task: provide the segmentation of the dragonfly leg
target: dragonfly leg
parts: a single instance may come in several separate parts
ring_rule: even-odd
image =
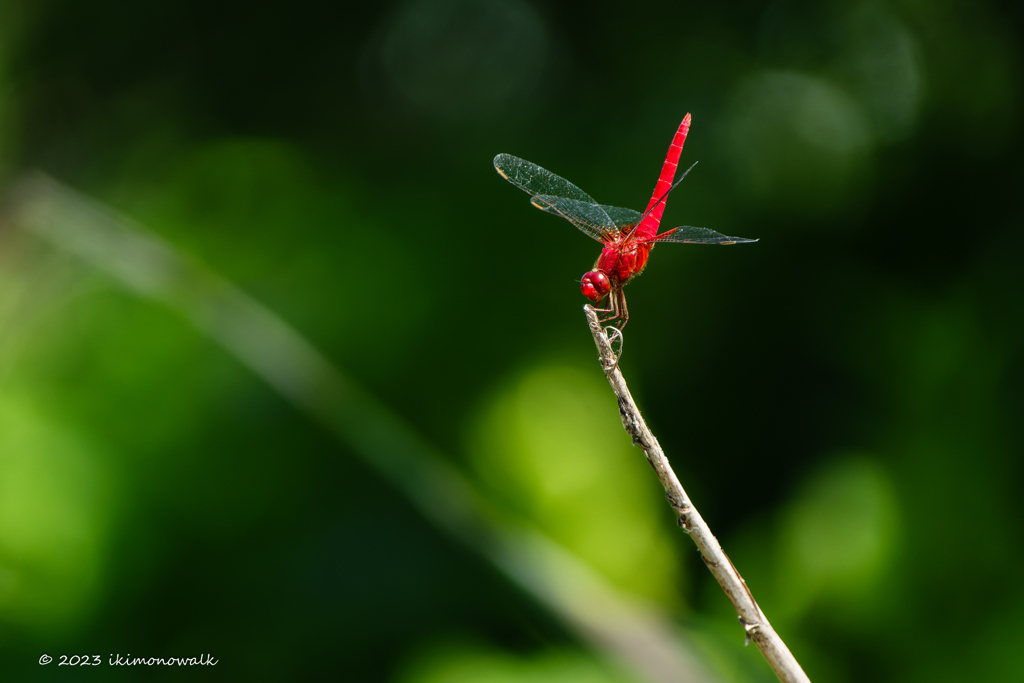
[[[602,308],[595,308],[595,312],[599,314],[599,321],[602,322],[609,320],[616,319],[618,316],[617,302],[615,289],[613,290],[606,300],[606,307]],[[610,315],[603,315],[601,314],[612,314]]]
[[[610,320],[618,319],[617,309],[616,311],[614,296],[608,298],[608,306],[604,308],[594,308],[596,314],[597,312],[599,322],[604,322]]]
[[[622,330],[628,319],[628,310],[625,305],[625,299],[621,288],[612,291],[608,308],[602,309],[596,309],[598,313],[605,313],[603,317],[599,316],[598,321],[602,326],[602,330],[613,350],[614,358],[613,365],[617,364],[622,352],[624,337]],[[618,326],[607,323],[612,323],[619,320],[623,321]],[[618,348],[615,350],[615,342],[618,342]]]
[[[609,313],[611,314],[599,318],[599,322],[603,324],[618,320],[623,321],[618,328],[620,331],[628,321],[628,310],[622,289],[620,288],[613,291],[609,299],[609,308],[603,309],[597,309],[598,314]]]
[[[614,307],[612,307],[605,309],[597,309],[596,311],[599,315],[598,321],[603,324],[618,320],[621,317],[619,313]]]

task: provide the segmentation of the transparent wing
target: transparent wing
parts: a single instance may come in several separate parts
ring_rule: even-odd
[[[542,195],[562,197],[592,204],[598,204],[595,200],[570,182],[531,162],[506,154],[499,154],[494,159],[494,165],[499,174],[515,186],[533,195]]]
[[[603,242],[618,229],[616,225],[600,205],[566,198],[547,195],[536,195],[531,201],[532,205],[547,212],[562,216],[571,222],[579,229],[590,237]]]
[[[617,229],[623,229],[637,225],[642,220],[643,215],[634,210],[606,205],[591,205],[599,208]],[[565,216],[552,206],[546,204],[542,207],[536,200],[531,203],[536,207],[547,212]],[[604,226],[603,222],[599,224]]]
[[[656,236],[653,242],[671,242],[701,244],[724,244],[751,243],[759,240],[726,236],[711,229],[688,226],[681,226]]]
[[[582,231],[593,238],[602,241],[612,232],[617,231],[617,224],[594,199],[570,182],[531,162],[506,154],[499,154],[493,159],[496,171],[512,184],[534,196],[531,202],[537,208],[566,218]]]
[[[630,209],[605,205],[601,205],[602,210],[610,217],[615,225],[620,229],[636,225],[640,222],[643,216],[640,212]]]

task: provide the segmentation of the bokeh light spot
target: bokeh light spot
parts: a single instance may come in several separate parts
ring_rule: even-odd
[[[553,651],[531,656],[517,656],[478,647],[442,645],[426,651],[410,663],[403,675],[398,678],[399,683],[623,683],[635,680],[584,654],[566,651]]]
[[[0,611],[8,619],[40,632],[62,631],[86,617],[100,587],[111,502],[110,480],[86,444],[78,437],[50,421],[9,395],[0,397]]]
[[[659,487],[639,449],[633,448],[620,423],[613,395],[598,375],[588,374],[565,366],[538,366],[504,387],[476,425],[475,444],[471,447],[473,467],[490,488],[550,536],[569,548],[607,577],[634,592],[668,602],[677,602],[678,563],[668,534],[674,530]]]
[[[781,533],[785,570],[782,575],[791,603],[806,604],[821,595],[849,600],[858,600],[880,575],[892,556],[898,524],[898,509],[895,489],[887,472],[874,460],[859,454],[849,454],[833,462],[807,480],[783,517]]]
[[[519,0],[412,0],[403,4],[386,30],[379,49],[379,58],[392,88],[405,102],[427,113],[453,119],[475,118],[528,89],[541,72],[547,60],[548,35],[542,19],[528,4]]]
[[[853,197],[866,162],[871,143],[870,128],[864,111],[856,99],[828,80],[790,71],[767,70],[738,85],[734,93],[726,123],[733,163],[740,181],[749,194],[764,204],[812,214],[824,214],[838,211]]]

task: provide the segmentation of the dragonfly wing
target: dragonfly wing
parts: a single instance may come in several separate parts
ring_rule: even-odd
[[[616,223],[610,218],[601,205],[562,197],[547,195],[537,195],[530,201],[534,206],[547,212],[562,216],[587,235],[599,241],[606,242],[618,229]]]
[[[625,208],[606,205],[595,205],[610,219],[611,223],[618,229],[625,229],[637,225],[643,218],[642,214],[634,210]],[[552,207],[548,206],[539,206],[537,201],[532,201],[533,205],[547,212],[562,215],[559,211]]]
[[[537,208],[566,218],[582,231],[597,240],[604,241],[609,234],[617,230],[617,225],[594,199],[570,182],[531,162],[506,154],[498,154],[493,161],[496,171],[514,185],[534,196],[531,202]]]
[[[652,242],[672,242],[698,244],[724,244],[751,243],[759,240],[751,239],[726,236],[711,229],[688,226],[681,226],[657,236]]]
[[[557,175],[529,161],[506,154],[499,154],[494,159],[494,164],[496,171],[512,184],[533,195],[556,196],[597,205],[595,200],[573,184]]]
[[[601,205],[601,209],[608,215],[616,226],[620,229],[637,225],[643,217],[641,213],[631,209],[604,205]]]

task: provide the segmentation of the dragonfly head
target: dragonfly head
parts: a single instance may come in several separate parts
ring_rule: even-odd
[[[611,283],[607,275],[603,272],[599,270],[593,270],[584,274],[581,281],[581,291],[586,298],[593,302],[598,302],[606,296],[611,291]]]

